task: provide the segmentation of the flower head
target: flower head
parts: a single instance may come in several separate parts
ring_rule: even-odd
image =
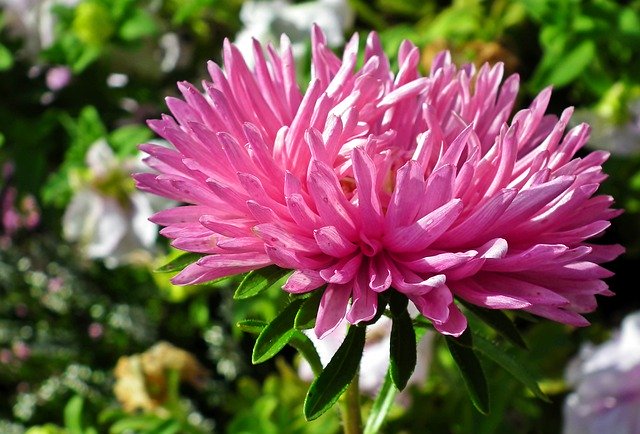
[[[611,209],[611,197],[593,196],[604,177],[600,166],[608,157],[606,152],[594,152],[583,158],[572,158],[588,139],[589,127],[584,123],[564,133],[573,109],[566,109],[560,117],[544,114],[552,91],[547,88],[509,122],[518,89],[518,77],[514,75],[502,82],[503,66],[455,67],[445,51],[435,59],[428,77],[418,75],[419,50],[406,40],[399,49],[399,72],[393,73],[375,32],[367,38],[363,66],[358,69],[358,35],[350,39],[341,60],[328,49],[323,33],[316,27],[312,33],[312,80],[304,92],[297,85],[292,53],[285,36],[281,55],[254,42],[255,68],[249,69],[238,50],[230,42],[224,45],[224,68],[208,63],[212,82],[203,82],[203,94],[187,82],[178,85],[185,99],[167,98],[167,104],[174,115],[149,122],[151,128],[174,145],[175,150],[148,144],[141,148],[150,155],[146,162],[160,174],[137,174],[139,188],[188,204],[158,213],[152,218],[179,249],[206,254],[173,278],[175,284],[194,284],[275,264],[294,271],[282,289],[291,293],[304,293],[325,286],[315,328],[318,337],[330,333],[345,317],[351,324],[372,320],[378,308],[379,294],[392,288],[406,295],[440,332],[458,336],[466,329],[466,319],[454,302],[454,296],[487,308],[523,310],[567,324],[586,325],[582,314],[596,308],[595,294],[611,294],[602,279],[612,274],[599,265],[621,254],[620,246],[591,245],[585,240],[602,232],[618,212]]]

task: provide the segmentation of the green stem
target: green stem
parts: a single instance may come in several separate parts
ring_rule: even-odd
[[[359,379],[359,372],[357,372],[349,385],[345,393],[343,404],[343,414],[344,434],[362,434],[362,424],[360,400]]]
[[[393,403],[397,393],[397,390],[393,384],[391,377],[390,372],[386,373],[384,382],[374,402],[364,429],[364,434],[375,434],[379,432]]]

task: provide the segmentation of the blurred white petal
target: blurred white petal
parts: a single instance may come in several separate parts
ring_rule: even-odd
[[[567,382],[574,387],[574,392],[567,397],[564,408],[564,434],[598,434],[602,433],[637,434],[640,430],[640,312],[636,312],[623,320],[620,332],[616,334],[608,341],[598,346],[586,345],[582,348],[578,356],[568,364],[566,374]]]

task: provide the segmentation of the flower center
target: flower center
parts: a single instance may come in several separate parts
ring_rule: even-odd
[[[360,245],[360,250],[365,256],[372,257],[378,254],[382,249],[383,245],[379,240],[375,239],[369,239],[365,234],[361,232],[360,235],[360,240],[359,247]]]

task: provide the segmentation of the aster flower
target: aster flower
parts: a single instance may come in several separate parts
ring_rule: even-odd
[[[605,177],[600,167],[609,154],[600,151],[573,158],[589,137],[589,126],[582,124],[565,133],[573,108],[565,109],[559,118],[545,113],[552,90],[541,91],[528,108],[511,115],[520,83],[517,74],[503,80],[503,65],[456,68],[445,51],[435,58],[429,76],[419,76],[419,50],[406,40],[399,49],[397,74],[392,71],[375,32],[367,37],[363,66],[358,68],[358,35],[346,45],[342,59],[334,55],[320,29],[312,30],[311,81],[304,92],[298,87],[289,39],[283,37],[281,54],[254,41],[255,68],[249,69],[237,48],[228,42],[224,46],[224,69],[211,62],[207,64],[213,82],[203,82],[203,93],[185,81],[178,85],[184,99],[168,98],[166,102],[173,115],[149,122],[151,128],[175,146],[175,150],[146,143],[147,164],[160,173],[136,175],[138,188],[187,204],[161,212],[152,217],[176,248],[205,255],[173,278],[174,284],[195,284],[272,265],[293,270],[282,289],[294,295],[325,287],[314,327],[318,338],[328,335],[345,317],[352,325],[374,319],[382,294],[391,287],[407,297],[441,334],[460,336],[468,325],[454,298],[492,309],[517,309],[578,327],[588,324],[582,315],[596,308],[595,294],[611,295],[602,279],[612,274],[600,265],[620,255],[621,247],[590,244],[587,240],[603,232],[618,211],[611,209],[612,197],[594,194]]]
[[[583,347],[577,357],[569,364],[566,374],[567,380],[575,389],[566,399],[564,409],[564,434],[588,434],[603,433],[632,434],[640,431],[640,414],[638,410],[640,402],[640,311],[629,315],[623,320],[621,330],[608,341],[598,346],[588,344]]]

